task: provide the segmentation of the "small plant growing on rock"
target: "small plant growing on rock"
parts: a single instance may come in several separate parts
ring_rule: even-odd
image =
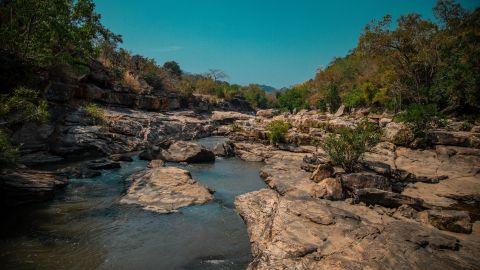
[[[3,130],[0,130],[0,168],[3,168],[9,165],[11,165],[15,163],[17,158],[19,154],[18,148],[15,147],[11,145],[9,141],[7,136]]]
[[[288,131],[291,127],[290,123],[286,122],[282,120],[274,120],[267,125],[268,135],[267,135],[269,140],[271,144],[276,144],[280,142],[284,142],[285,140],[286,135]]]
[[[381,130],[376,126],[365,119],[353,128],[340,128],[337,130],[338,134],[329,134],[322,144],[322,148],[324,149],[332,163],[343,167],[346,172],[352,172],[354,170],[359,158],[367,151],[377,144],[380,140],[381,134]]]
[[[83,106],[83,108],[86,112],[89,117],[93,120],[95,124],[102,122],[102,121],[104,117],[104,112],[102,108],[101,108],[97,105],[93,103],[86,104],[88,105]]]

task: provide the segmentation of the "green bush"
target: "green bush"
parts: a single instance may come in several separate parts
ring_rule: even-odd
[[[6,119],[8,124],[27,122],[29,121],[46,122],[49,117],[48,106],[46,100],[39,99],[37,91],[23,87],[17,87],[10,96],[4,96],[0,97],[0,116]]]
[[[7,136],[3,130],[0,130],[0,168],[3,168],[10,165],[14,164],[19,154],[19,152],[17,148],[12,146],[9,141]]]
[[[356,164],[357,164],[358,160],[363,154],[374,146],[380,141],[381,133],[380,129],[366,120],[364,120],[358,124],[355,128],[341,128],[337,130],[338,134],[330,134],[323,142],[322,147],[326,152],[331,162],[335,165],[342,166],[346,172],[353,172]]]
[[[274,144],[285,141],[285,137],[288,131],[291,127],[290,123],[286,122],[282,120],[274,120],[267,125],[268,135],[268,137],[271,143]]]
[[[413,104],[408,106],[406,110],[402,112],[395,116],[394,120],[398,122],[403,122],[411,128],[414,133],[416,137],[424,137],[427,130],[431,129],[437,125],[441,125],[443,120],[443,116],[438,112],[436,105],[432,104],[424,105],[417,104]]]
[[[93,123],[101,123],[103,120],[104,116],[104,112],[102,108],[98,107],[99,106],[93,103],[86,104],[88,105],[83,106],[83,108],[86,112],[89,117],[95,122]]]

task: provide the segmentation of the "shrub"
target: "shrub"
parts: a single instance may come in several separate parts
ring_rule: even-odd
[[[366,120],[362,120],[355,128],[341,128],[337,130],[338,134],[330,134],[324,141],[322,145],[323,148],[326,152],[330,160],[333,164],[342,166],[346,172],[352,172],[360,157],[380,141],[381,133],[380,129]]]
[[[429,129],[431,129],[437,125],[441,125],[443,120],[443,116],[438,112],[436,105],[432,104],[424,105],[417,104],[413,104],[408,106],[406,110],[395,116],[394,120],[398,122],[403,122],[411,128],[414,133],[416,137],[425,137],[425,132]]]
[[[86,112],[89,117],[93,120],[95,124],[98,123],[99,123],[103,120],[104,116],[104,112],[102,108],[98,107],[97,105],[93,103],[86,104],[83,108]]]
[[[48,106],[46,101],[38,98],[38,92],[34,90],[27,88],[23,87],[19,87],[13,90],[12,95],[8,96],[2,96],[0,99],[0,117],[5,117],[9,124],[14,123],[18,123],[30,121],[45,122],[47,121],[49,117]]]
[[[285,141],[285,137],[288,131],[291,127],[290,123],[286,122],[282,120],[274,120],[267,125],[268,135],[268,137],[271,143],[274,144]]]
[[[7,136],[2,129],[1,131],[0,129],[0,168],[3,168],[9,165],[11,165],[15,163],[19,153],[18,148],[12,146],[9,141]]]

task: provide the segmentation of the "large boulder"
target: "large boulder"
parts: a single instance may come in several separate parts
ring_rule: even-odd
[[[411,143],[415,138],[415,137],[412,131],[409,127],[402,123],[391,122],[386,125],[386,126],[384,130],[383,138],[387,141],[392,143],[396,145],[407,145]]]
[[[215,160],[215,156],[213,152],[196,143],[185,141],[178,141],[169,146],[168,151],[164,151],[164,156],[166,161],[180,162],[195,163],[208,162],[212,162]]]
[[[132,175],[129,179],[132,183],[125,196],[121,199],[121,203],[141,205],[144,209],[163,214],[167,213],[176,212],[178,208],[194,205],[207,203],[213,199],[213,197],[208,189],[194,180],[188,171],[174,167],[157,167],[152,169],[148,169],[139,173]]]

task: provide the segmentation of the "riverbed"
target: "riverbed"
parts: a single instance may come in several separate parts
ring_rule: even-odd
[[[120,169],[105,171],[98,177],[87,179],[71,179],[64,192],[60,194],[51,202],[21,209],[13,213],[5,214],[2,220],[0,237],[0,264],[3,269],[245,269],[251,259],[249,240],[245,224],[235,211],[233,203],[237,195],[266,187],[259,175],[261,163],[243,161],[237,158],[217,158],[216,163],[204,164],[167,164],[167,166],[177,166],[191,171],[192,177],[215,191],[213,202],[203,205],[183,208],[177,213],[163,215],[143,210],[139,206],[119,204],[120,199],[128,187],[127,177],[137,171],[144,169],[148,163],[135,157],[133,162],[123,163]],[[198,142],[210,147],[223,138],[206,138]]]

